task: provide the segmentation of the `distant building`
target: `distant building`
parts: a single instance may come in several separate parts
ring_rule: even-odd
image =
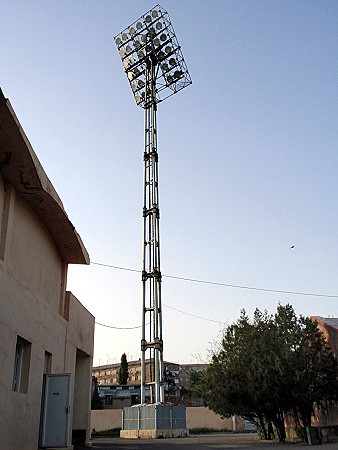
[[[317,321],[317,325],[319,329],[323,334],[329,346],[333,352],[336,358],[338,357],[338,318],[326,318],[319,316],[311,316],[310,319]]]
[[[80,237],[67,216],[61,201],[43,169],[24,132],[9,102],[0,89],[0,381],[0,448],[8,450],[34,450],[38,448],[40,434],[42,441],[56,447],[61,437],[67,443],[78,439],[84,443],[90,441],[90,404],[94,327],[94,318],[72,294],[66,290],[68,264],[89,264],[89,257]],[[59,411],[56,400],[62,400]],[[55,421],[55,414],[61,412],[61,416]]]
[[[338,406],[337,403],[328,407],[327,411],[319,410],[315,407],[315,417],[313,417],[313,425],[321,428],[322,438],[323,443],[328,442],[333,440],[337,441],[336,432],[338,425]],[[311,316],[310,318],[316,321],[318,329],[322,332],[328,344],[337,359],[338,355],[338,318],[326,318],[319,316]]]
[[[99,386],[108,385],[118,385],[118,372],[120,367],[120,363],[113,363],[115,364],[110,364],[93,367],[93,374],[96,378]],[[137,385],[141,383],[141,359],[137,360],[128,362],[128,385]],[[164,361],[164,367],[165,371],[171,370],[172,371],[177,371],[177,375],[178,377],[179,364]],[[150,374],[151,364],[149,360],[146,360],[146,370],[147,376]]]
[[[192,373],[198,373],[204,370],[208,367],[208,364],[182,364],[184,365],[180,365],[179,374],[179,378],[180,386],[183,386],[186,390],[191,390],[191,377]]]
[[[141,382],[141,360],[128,361],[128,370],[129,374],[127,387],[118,385],[118,374],[120,363],[109,364],[93,367],[93,375],[97,380],[101,396],[105,398],[105,407],[116,408],[123,404],[119,401],[123,398],[125,402],[122,406],[130,406],[125,403],[134,404],[139,403],[139,394]],[[186,394],[191,389],[190,380],[190,375],[191,371],[197,372],[204,369],[208,365],[204,364],[180,364],[164,361],[163,365],[165,378],[165,401],[173,403],[184,403],[189,397],[189,407],[191,403],[191,396]],[[146,372],[148,378],[151,368],[150,360],[146,360]]]

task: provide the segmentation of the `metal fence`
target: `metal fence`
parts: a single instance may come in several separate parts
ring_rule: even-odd
[[[176,429],[186,429],[186,406],[156,404],[151,404],[147,405],[137,405],[130,407],[123,408],[122,421],[122,426],[123,430],[153,430]]]

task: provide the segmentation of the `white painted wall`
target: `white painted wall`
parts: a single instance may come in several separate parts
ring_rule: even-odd
[[[44,368],[45,350],[52,355],[51,373],[73,373],[73,399],[75,393],[77,397],[77,410],[73,411],[71,419],[78,428],[87,429],[87,437],[89,441],[90,403],[90,391],[94,329],[94,318],[71,293],[64,294],[64,269],[66,265],[62,260],[50,235],[42,222],[17,192],[11,199],[11,218],[6,235],[6,250],[2,259],[0,256],[0,448],[8,450],[36,450],[38,446],[42,387]],[[27,393],[13,392],[12,387],[15,351],[17,335],[31,343],[31,358]],[[0,176],[0,217],[2,217],[4,198],[3,180]],[[76,362],[76,355],[79,350],[83,353],[83,364],[79,363],[77,377],[75,372]],[[67,299],[67,320],[58,312]],[[77,382],[81,383],[85,392],[75,386]]]

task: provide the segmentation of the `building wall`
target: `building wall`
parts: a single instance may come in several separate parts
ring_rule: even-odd
[[[95,319],[77,299],[70,292],[66,292],[65,315],[69,321],[67,336],[66,355],[66,367],[65,371],[69,373],[74,373],[73,382],[73,404],[71,421],[72,425],[72,430],[85,430],[87,444],[90,440],[90,408],[91,402],[92,374],[92,369]]]
[[[102,366],[94,367],[93,370],[93,376],[95,376],[98,381],[98,386],[107,385],[118,385],[118,372],[120,367],[120,363],[115,363]],[[141,363],[140,359],[135,361],[128,361],[128,385],[139,385],[141,381]],[[149,380],[150,372],[150,366],[148,361],[146,364],[146,376]]]
[[[0,175],[0,240],[1,242],[2,226],[3,220],[3,216],[5,197],[5,185],[4,180],[1,174]]]
[[[331,321],[337,323],[337,319],[329,318],[315,317],[311,317],[312,319],[317,321],[317,325],[318,329],[322,332],[325,338],[333,352],[336,358],[337,358],[338,354],[338,331],[337,327],[327,322]]]
[[[207,367],[207,364],[184,364],[182,365],[175,363],[164,361],[163,365],[165,372],[170,372],[170,376],[175,380],[175,383],[188,389],[190,389],[190,371],[200,371]],[[93,370],[93,374],[96,378],[99,386],[108,385],[118,385],[118,371],[121,363],[115,363],[94,367]],[[139,385],[141,381],[141,361],[139,360],[128,362],[128,369],[129,373],[128,380],[128,385]],[[146,376],[148,381],[150,374],[150,367],[148,359],[146,362]]]
[[[25,201],[18,195],[16,195],[13,210],[12,227],[9,227],[6,248],[6,265],[7,269],[24,287],[28,288],[35,297],[47,304],[52,311],[59,313],[60,307],[61,289],[65,288],[62,281],[63,263],[57,251],[54,243],[42,222],[37,217],[31,210]]]
[[[223,419],[212,411],[204,407],[186,407],[187,425],[187,429],[201,428],[205,427],[217,430],[233,430],[234,422],[232,418],[227,419]],[[95,410],[91,411],[91,429],[97,431],[103,431],[114,428],[121,428],[122,424],[122,410],[106,409],[108,410]],[[245,430],[245,420],[236,417],[236,431],[241,431]]]
[[[91,410],[91,431],[95,430],[96,432],[108,430],[114,428],[122,428],[122,409],[105,409],[103,410]]]
[[[204,427],[218,430],[222,430],[245,431],[245,420],[239,417],[235,416],[228,418],[223,418],[219,415],[215,413],[208,408],[204,407],[186,407],[187,415],[187,429],[200,428],[204,428]]]
[[[47,371],[54,374],[70,372],[73,376],[73,396],[77,399],[72,412],[71,423],[80,428],[87,429],[87,440],[89,438],[91,369],[93,350],[94,319],[76,298],[69,293],[65,297],[65,270],[67,266],[62,260],[57,251],[53,240],[40,220],[23,200],[8,184],[5,192],[3,178],[0,177],[0,214],[1,219],[0,266],[0,442],[0,447],[9,450],[36,450],[38,446],[43,375]],[[16,344],[18,337],[29,343],[30,352],[26,392],[14,392],[12,388]],[[77,388],[79,382],[83,389]],[[5,210],[10,213],[4,215]]]

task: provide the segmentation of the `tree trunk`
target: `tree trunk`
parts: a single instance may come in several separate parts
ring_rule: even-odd
[[[285,426],[283,413],[281,412],[276,414],[276,417],[274,422],[275,424],[278,436],[280,442],[285,442],[286,438]]]
[[[258,419],[259,419],[259,423],[260,429],[263,435],[264,435],[264,439],[267,440],[268,440],[268,436],[267,431],[265,427],[265,424],[263,416],[259,416]]]
[[[272,440],[273,432],[273,428],[272,423],[270,420],[268,423],[268,440]]]

